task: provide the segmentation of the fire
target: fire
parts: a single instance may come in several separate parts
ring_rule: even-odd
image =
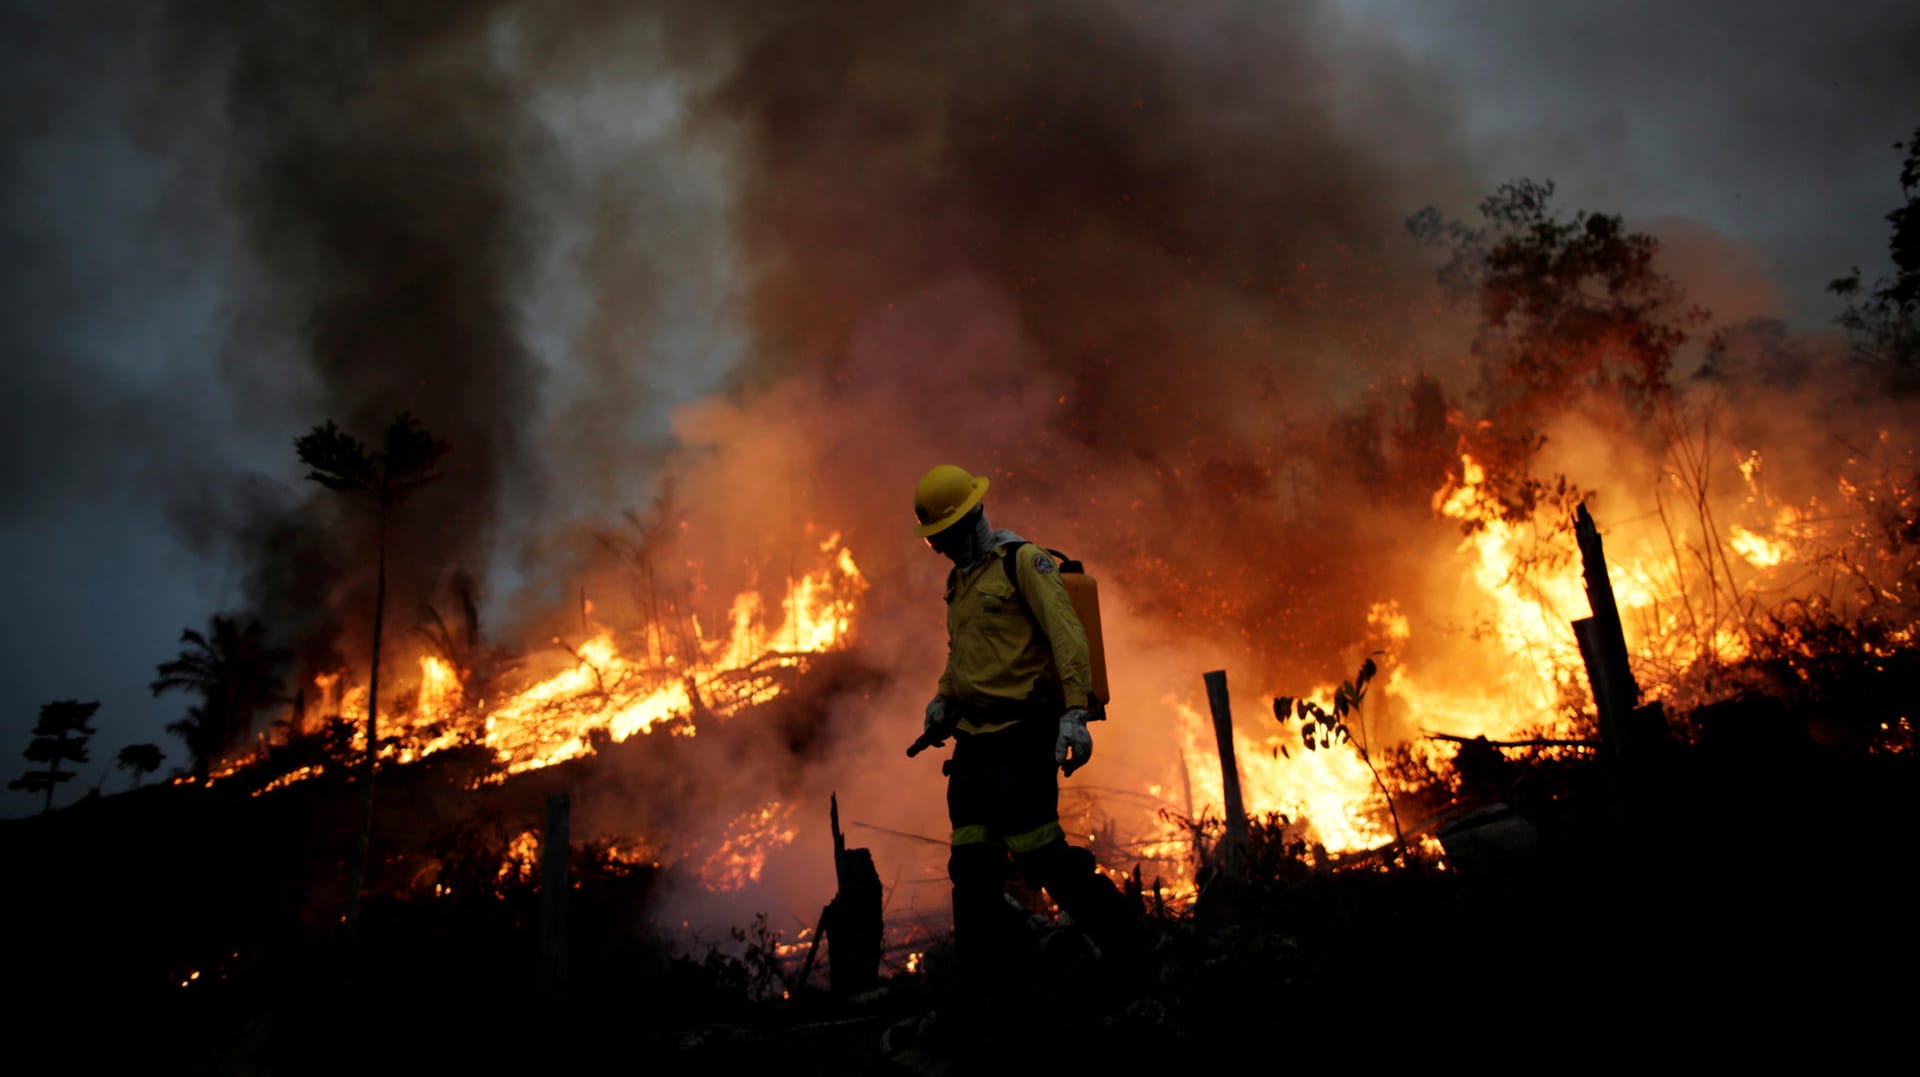
[[[1557,571],[1530,566],[1531,572],[1522,570],[1522,559],[1538,541],[1538,536],[1506,519],[1497,499],[1487,489],[1485,468],[1470,455],[1463,455],[1460,478],[1434,495],[1434,506],[1439,515],[1473,525],[1458,550],[1469,561],[1471,577],[1490,606],[1494,639],[1500,652],[1514,660],[1502,664],[1498,683],[1500,702],[1491,720],[1483,720],[1458,733],[1498,735],[1544,719],[1554,712],[1580,663],[1579,649],[1569,622],[1589,612],[1578,562],[1569,561]],[[1404,689],[1411,687],[1407,674],[1399,684]],[[1630,604],[1625,596],[1619,596],[1623,610]]]
[[[517,773],[585,755],[590,750],[589,735],[602,729],[619,742],[674,717],[691,713],[691,693],[684,680],[660,681],[671,673],[647,669],[621,654],[611,633],[605,631],[576,649],[577,664],[514,694],[503,704],[485,713],[480,741],[494,751],[506,774]]]
[[[1235,747],[1245,810],[1257,818],[1276,812],[1303,825],[1306,835],[1333,855],[1375,849],[1396,840],[1385,794],[1358,748],[1385,748],[1387,708],[1411,717],[1412,726],[1462,735],[1502,737],[1527,729],[1551,728],[1554,735],[1569,736],[1564,704],[1582,690],[1580,653],[1569,622],[1589,611],[1577,559],[1555,568],[1525,561],[1542,539],[1507,519],[1489,489],[1484,465],[1467,455],[1458,478],[1434,494],[1433,507],[1438,516],[1473,524],[1455,550],[1470,585],[1469,600],[1485,604],[1491,631],[1474,643],[1496,652],[1484,675],[1450,676],[1448,669],[1428,674],[1395,662],[1389,665],[1361,710],[1346,721],[1355,743],[1336,743],[1323,750],[1307,750],[1299,722],[1276,723],[1254,708],[1236,707]],[[1223,796],[1212,722],[1177,694],[1164,700],[1175,716],[1188,771],[1182,778],[1196,803],[1219,805]],[[1398,601],[1388,597],[1371,603],[1366,620],[1371,637],[1386,648],[1403,649],[1415,639],[1417,626]],[[1299,695],[1331,711],[1335,685],[1323,683],[1309,692],[1269,690],[1262,695]],[[1445,752],[1424,743],[1418,750],[1432,757]],[[1157,837],[1168,846],[1179,838],[1170,832]]]
[[[695,735],[700,720],[726,718],[744,707],[773,698],[782,691],[779,671],[799,669],[813,656],[841,648],[851,639],[856,606],[867,584],[853,555],[836,532],[818,545],[823,567],[789,581],[776,620],[756,589],[739,594],[731,604],[724,634],[710,635],[695,617],[685,653],[659,653],[649,643],[650,631],[623,634],[602,625],[576,647],[556,638],[555,646],[572,660],[563,667],[490,700],[467,700],[466,685],[470,673],[433,654],[417,658],[418,682],[409,700],[384,703],[381,716],[382,757],[403,764],[460,744],[481,744],[492,751],[500,767],[496,779],[587,755],[602,736],[611,744],[667,727],[679,735]],[[334,671],[315,677],[322,713],[334,713],[356,726],[356,751],[365,751],[366,687],[344,687],[344,674]]]
[[[643,866],[660,867],[660,860],[647,844],[635,842],[624,845],[616,842],[607,845],[603,854],[605,863],[609,866],[625,870],[632,870]]]
[[[1377,795],[1369,796],[1373,781],[1360,757],[1350,750],[1309,752],[1301,744],[1297,726],[1282,727],[1269,721],[1262,724],[1244,723],[1252,728],[1273,730],[1256,738],[1236,729],[1236,749],[1245,808],[1256,817],[1273,811],[1308,821],[1319,842],[1332,852],[1370,848],[1392,838],[1392,828],[1376,817]],[[1176,702],[1185,733],[1187,754],[1192,758],[1205,758],[1213,739],[1211,722],[1195,710]],[[1219,769],[1205,769],[1194,776],[1195,792],[1216,803],[1221,795]],[[1333,688],[1324,685],[1313,694],[1330,705]],[[1284,756],[1277,750],[1283,745],[1288,749]]]
[[[272,791],[312,777],[319,773],[321,768],[314,766],[304,766],[291,771],[274,779],[252,795],[259,796]]]
[[[657,666],[623,652],[614,632],[604,629],[574,651],[575,665],[511,695],[504,703],[485,712],[480,741],[494,750],[506,773],[516,773],[587,755],[593,734],[604,731],[615,744],[673,722],[684,735],[696,733],[695,715],[702,707],[721,719],[746,705],[774,697],[781,690],[769,675],[775,670],[799,667],[808,656],[841,647],[851,635],[854,609],[866,581],[836,532],[819,546],[828,567],[790,582],[778,623],[769,629],[759,592],[750,590],[733,599],[726,636],[710,640],[694,620],[694,650],[687,661],[669,652]]]
[[[797,812],[794,806],[774,801],[761,805],[742,814],[731,823],[718,847],[700,865],[698,872],[706,888],[712,891],[735,891],[760,880],[767,856],[775,847],[790,845],[799,834],[794,822]]]
[[[1791,556],[1790,549],[1784,544],[1769,539],[1736,524],[1731,526],[1729,543],[1736,552],[1750,564],[1758,568],[1772,568],[1784,563]]]
[[[1455,749],[1421,734],[1574,740],[1589,735],[1592,704],[1571,622],[1590,613],[1580,557],[1569,532],[1557,521],[1516,519],[1498,497],[1484,461],[1463,453],[1454,474],[1430,498],[1435,518],[1463,526],[1450,558],[1435,576],[1446,588],[1355,595],[1365,613],[1365,648],[1387,652],[1364,707],[1347,718],[1354,741],[1308,751],[1298,722],[1273,723],[1260,705],[1273,695],[1303,696],[1331,710],[1335,685],[1240,685],[1235,746],[1245,809],[1253,816],[1284,815],[1313,843],[1336,855],[1379,849],[1396,841],[1391,782],[1378,774],[1390,748],[1408,747],[1438,769]],[[814,570],[788,579],[776,607],[759,587],[734,595],[714,630],[690,619],[690,633],[657,625],[625,632],[589,621],[591,607],[582,602],[583,638],[557,641],[540,671],[487,679],[438,655],[418,655],[382,711],[383,757],[403,764],[456,745],[479,745],[493,753],[499,778],[581,757],[644,734],[688,735],[779,693],[811,657],[849,645],[866,580],[837,533],[819,544]],[[1643,689],[1656,700],[1680,674],[1740,660],[1752,645],[1742,617],[1761,587],[1820,563],[1811,545],[1837,515],[1817,500],[1787,505],[1769,495],[1757,452],[1733,458],[1741,480],[1720,489],[1721,522],[1665,515],[1657,493],[1650,504],[1604,505],[1608,572]],[[769,800],[737,814],[716,838],[673,851],[710,892],[736,891],[764,881],[769,858],[799,836],[799,806]],[[1185,771],[1141,783],[1149,797],[1166,805],[1169,785],[1183,786],[1188,813],[1224,801],[1211,720],[1191,699],[1176,691],[1161,701]],[[1123,855],[1170,864],[1190,859],[1193,837],[1178,820],[1125,835],[1101,866],[1117,878],[1129,873]],[[324,706],[364,729],[366,691],[337,672],[315,679]],[[538,837],[530,831],[516,838],[501,866],[500,881],[528,880],[537,867]],[[607,851],[609,864],[660,863],[669,853],[638,846]],[[1432,835],[1408,831],[1408,844],[1436,861],[1442,854]],[[1839,501],[1851,504],[1874,496],[1864,485],[1840,479]],[[1435,622],[1436,593],[1442,617],[1478,626],[1470,635]],[[1173,902],[1192,897],[1192,888],[1168,871]],[[1115,835],[1095,833],[1084,842],[1092,847]]]
[[[538,876],[542,840],[536,832],[527,829],[510,841],[505,857],[497,874],[497,886],[503,888],[516,883],[529,883]]]
[[[1553,716],[1588,705],[1583,666],[1570,624],[1590,612],[1580,561],[1566,536],[1547,533],[1536,523],[1517,524],[1504,518],[1496,501],[1485,492],[1485,468],[1470,455],[1462,457],[1461,476],[1434,497],[1439,514],[1474,526],[1459,549],[1472,558],[1474,579],[1493,610],[1499,652],[1507,658],[1500,677],[1511,703],[1497,711],[1505,717],[1454,731],[1500,736],[1526,729],[1554,729],[1562,737],[1572,732]],[[1607,538],[1608,571],[1633,658],[1669,682],[1702,663],[1727,664],[1745,657],[1750,647],[1740,613],[1755,584],[1751,578],[1735,578],[1731,561],[1717,551],[1719,543],[1699,520],[1690,526],[1659,511],[1666,530],[1657,544],[1649,534],[1614,533]],[[1727,528],[1726,545],[1753,569],[1770,569],[1793,559],[1789,546],[1734,523]],[[1750,453],[1736,462],[1751,491],[1758,491],[1759,455]],[[1784,530],[1797,517],[1787,508],[1778,514]],[[1644,685],[1657,698],[1661,683]],[[1712,518],[1703,508],[1700,518],[1710,525]],[[1413,687],[1409,675],[1398,687]]]
[[[1435,515],[1467,525],[1454,553],[1465,584],[1452,615],[1472,617],[1485,628],[1473,635],[1471,662],[1406,664],[1389,659],[1366,704],[1374,736],[1416,737],[1421,730],[1502,739],[1536,737],[1578,741],[1592,703],[1572,622],[1591,613],[1580,557],[1566,529],[1513,518],[1491,491],[1485,464],[1464,453],[1455,476],[1432,495]],[[1757,451],[1735,457],[1745,496],[1724,495],[1718,511],[1738,518],[1713,539],[1711,508],[1702,499],[1699,520],[1682,522],[1655,510],[1663,529],[1618,527],[1606,536],[1609,575],[1644,691],[1655,700],[1701,664],[1725,665],[1747,656],[1751,646],[1744,614],[1781,566],[1818,561],[1801,548],[1820,538],[1821,503],[1783,504],[1770,496],[1761,481],[1763,462]],[[1354,746],[1306,752],[1297,727],[1237,717],[1236,749],[1246,810],[1257,817],[1274,811],[1306,823],[1313,838],[1335,854],[1379,847],[1395,838],[1379,784]],[[1193,799],[1218,806],[1223,795],[1216,762],[1212,724],[1177,695],[1168,697],[1189,766],[1185,778]],[[1366,621],[1371,641],[1390,652],[1405,651],[1431,630],[1390,597],[1372,602]],[[1415,739],[1409,749],[1435,766],[1451,758],[1451,745]],[[1840,501],[1858,504],[1871,498],[1843,475],[1838,486]],[[1306,697],[1327,706],[1334,688],[1324,684]],[[1347,723],[1361,741],[1356,715]]]

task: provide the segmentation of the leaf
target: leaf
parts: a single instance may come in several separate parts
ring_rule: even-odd
[[[366,447],[342,431],[331,419],[296,441],[298,458],[310,468],[308,478],[332,489],[341,491],[369,489],[375,479],[374,462]]]
[[[1303,740],[1303,744],[1306,749],[1310,751],[1316,750],[1316,744],[1314,739],[1310,737]]]
[[[1311,707],[1310,703],[1304,699],[1296,700],[1296,714],[1304,719]],[[1316,707],[1311,709],[1317,710]]]
[[[1291,697],[1278,697],[1273,700],[1274,713],[1277,721],[1283,724],[1291,717],[1291,709],[1293,701]]]
[[[1308,721],[1302,725],[1301,734],[1304,740],[1311,741],[1316,734],[1316,722]]]
[[[1355,683],[1362,690],[1377,672],[1377,666],[1372,657],[1368,657],[1361,666]]]
[[[1289,759],[1292,757],[1284,745],[1279,745],[1279,750],[1282,756]]]

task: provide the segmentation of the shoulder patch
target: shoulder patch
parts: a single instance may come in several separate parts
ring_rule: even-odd
[[[1036,552],[1032,561],[1034,570],[1041,574],[1047,574],[1055,571],[1055,563],[1043,552]]]

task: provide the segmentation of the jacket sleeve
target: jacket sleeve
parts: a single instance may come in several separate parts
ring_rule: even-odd
[[[947,578],[943,605],[947,631],[947,652],[946,661],[939,679],[936,691],[936,696],[950,699],[954,697],[954,679],[952,602],[957,581],[957,573],[950,571]]]
[[[1087,707],[1091,681],[1091,660],[1084,628],[1073,608],[1071,598],[1061,580],[1057,563],[1039,546],[1028,542],[1012,554],[1018,557],[1017,571],[1021,591],[1049,644],[1060,679],[1066,706],[1071,709]],[[1044,558],[1051,568],[1043,573],[1035,564],[1038,558]]]

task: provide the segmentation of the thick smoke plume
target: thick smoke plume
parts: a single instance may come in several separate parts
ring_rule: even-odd
[[[1164,695],[1225,664],[1256,694],[1274,677],[1321,680],[1343,667],[1379,594],[1365,584],[1414,550],[1451,548],[1446,528],[1432,528],[1426,498],[1443,480],[1453,438],[1438,384],[1415,373],[1440,336],[1429,261],[1401,232],[1406,212],[1454,183],[1441,171],[1392,169],[1341,123],[1372,123],[1439,160],[1445,122],[1427,111],[1414,80],[1361,55],[1316,21],[1245,19],[1228,12],[1180,24],[1099,6],[928,11],[854,5],[823,14],[751,9],[675,27],[693,54],[724,57],[693,103],[693,130],[733,162],[732,234],[752,344],[736,390],[681,411],[671,513],[717,595],[753,582],[739,566],[776,571],[802,537],[840,531],[874,582],[858,627],[870,656],[896,680],[844,716],[842,747],[785,793],[816,806],[833,787],[857,817],[936,837],[944,832],[934,772],[898,759],[941,662],[940,563],[907,533],[909,490],[927,465],[950,461],[991,476],[993,520],[1085,558],[1105,582],[1119,704],[1100,737],[1110,785],[1175,781],[1181,747]],[[940,909],[939,857],[905,846],[884,851],[929,877],[900,898]],[[1335,96],[1353,85],[1343,65],[1376,72],[1366,88],[1379,113],[1357,118]],[[819,841],[802,841],[800,871],[818,891]],[[1402,520],[1426,525],[1409,545]]]
[[[756,343],[751,382],[712,439],[802,511],[858,533],[857,547],[887,557],[913,481],[925,466],[946,459],[996,476],[1000,518],[1101,563],[1139,610],[1169,623],[1238,635],[1245,650],[1270,661],[1325,633],[1295,616],[1321,577],[1391,541],[1360,511],[1323,512],[1328,503],[1364,502],[1383,471],[1420,462],[1382,457],[1385,424],[1441,421],[1403,406],[1433,320],[1426,263],[1400,230],[1405,214],[1447,177],[1395,171],[1335,118],[1347,64],[1377,72],[1367,83],[1381,125],[1441,158],[1442,117],[1424,128],[1403,118],[1426,114],[1412,81],[1360,54],[1314,18],[1263,19],[1228,11],[1174,21],[1094,4],[1018,12],[988,7],[904,16],[856,6],[833,16],[762,17],[731,25],[739,62],[699,103],[703,128],[730,143],[741,168],[735,213]],[[761,453],[739,436],[756,429],[767,443]],[[765,512],[767,497],[711,505],[739,505]],[[724,519],[727,533],[749,530],[747,519]],[[1407,447],[1436,431],[1405,431]]]
[[[503,488],[524,465],[526,410],[541,381],[518,324],[511,284],[530,253],[512,195],[520,129],[512,91],[497,68],[482,61],[491,11],[480,5],[456,5],[418,14],[369,5],[296,4],[272,9],[215,3],[180,5],[170,38],[182,64],[224,63],[230,134],[226,183],[254,261],[273,284],[271,312],[297,333],[297,368],[275,378],[284,416],[300,406],[309,416],[286,440],[329,418],[371,443],[399,411],[410,410],[459,448],[443,478],[397,516],[388,547],[397,608],[411,614],[454,567],[484,565],[504,514]],[[329,628],[359,635],[371,613],[371,529],[367,520],[341,515],[316,486],[296,524],[253,525],[268,544],[258,550],[256,607],[280,624],[324,638]],[[312,600],[320,549],[338,569],[324,614]],[[309,562],[302,573],[279,570],[297,557]]]
[[[1117,786],[1181,773],[1168,705],[1212,667],[1232,670],[1257,722],[1259,694],[1326,683],[1393,635],[1391,601],[1439,621],[1463,599],[1454,526],[1432,511],[1474,423],[1471,325],[1432,286],[1436,259],[1405,236],[1407,214],[1428,203],[1460,207],[1482,194],[1453,146],[1452,121],[1421,73],[1363,43],[1317,7],[1216,6],[1163,14],[1151,5],[581,5],[507,5],[181,5],[172,38],[184,64],[212,56],[229,65],[229,186],[251,249],[302,346],[288,401],[370,437],[403,408],[452,442],[448,477],[404,509],[393,562],[399,617],[431,600],[456,567],[484,574],[496,642],[531,651],[595,618],[633,628],[660,593],[679,597],[713,625],[740,589],[779,590],[837,532],[872,583],[858,627],[864,659],[887,676],[839,699],[804,753],[787,737],[729,739],[750,756],[707,789],[716,832],[755,784],[812,828],[829,789],[864,818],[940,835],[936,777],[899,759],[941,662],[940,563],[906,530],[912,482],[932,463],[955,463],[990,476],[993,521],[1084,558],[1103,580],[1117,704],[1098,744]],[[367,528],[315,498],[259,531],[259,609],[355,655],[369,607]],[[704,803],[652,809],[642,780],[582,814],[589,826],[668,817],[692,829]],[[810,837],[790,870],[815,894],[824,858]],[[325,570],[327,625],[314,624],[314,573]]]

